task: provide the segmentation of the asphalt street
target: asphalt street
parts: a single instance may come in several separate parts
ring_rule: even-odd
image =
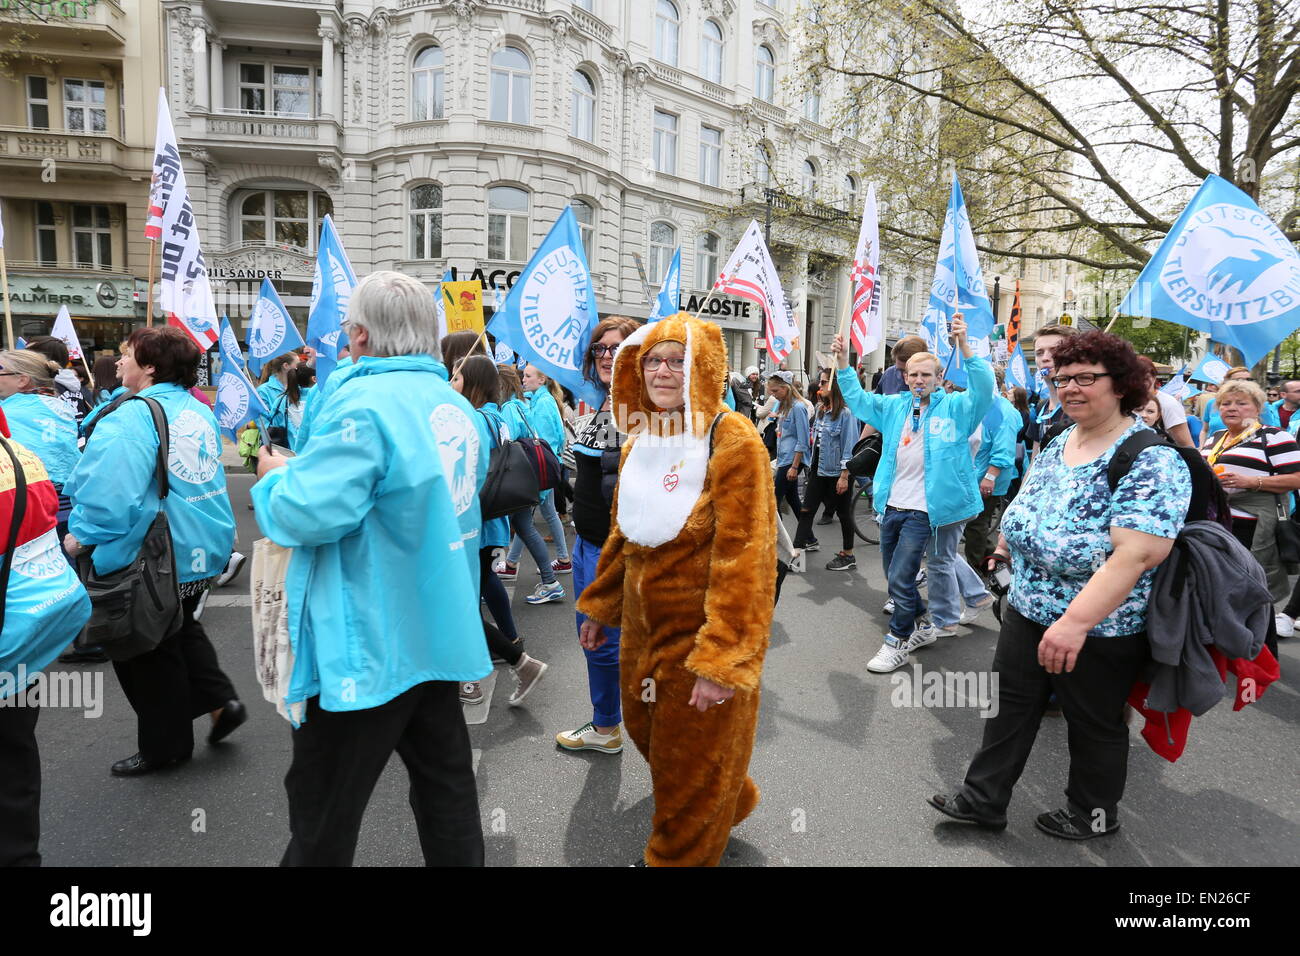
[[[1300,806],[1295,796],[1300,638],[1281,642],[1283,678],[1256,703],[1234,714],[1229,700],[1193,723],[1188,751],[1173,765],[1151,752],[1134,727],[1120,833],[1079,844],[1052,839],[1033,828],[1034,816],[1064,804],[1067,729],[1061,719],[1046,719],[1001,833],[980,832],[946,820],[924,802],[929,794],[956,789],[982,731],[977,706],[906,706],[901,681],[913,682],[911,670],[881,677],[865,670],[886,626],[885,587],[877,547],[858,544],[856,572],[824,571],[839,534],[836,526],[817,528],[823,546],[805,574],[788,576],[773,626],[751,774],[763,791],[759,809],[734,832],[725,865],[1019,865],[1142,866],[1293,865],[1300,857]],[[283,778],[290,761],[290,727],[261,696],[253,671],[247,570],[231,586],[215,592],[202,619],[223,664],[251,711],[250,720],[220,747],[206,746],[207,720],[197,721],[195,759],[181,768],[133,780],[110,777],[110,764],[135,752],[135,719],[108,664],[88,669],[103,674],[103,715],[52,707],[43,712],[37,729],[43,757],[42,849],[47,866],[275,865],[289,838]],[[649,830],[652,802],[648,767],[629,742],[622,755],[559,752],[553,736],[590,719],[585,664],[575,636],[572,593],[561,603],[533,607],[523,601],[538,579],[526,556],[514,593],[514,612],[530,653],[551,665],[542,683],[519,709],[505,705],[514,679],[499,667],[490,702],[468,709],[489,865],[626,865],[638,858]],[[356,858],[357,865],[420,865],[422,861],[401,761],[394,756],[370,801]],[[976,624],[913,655],[922,672],[988,672],[997,625],[988,611]],[[229,468],[242,552],[259,536],[247,503],[252,477]]]

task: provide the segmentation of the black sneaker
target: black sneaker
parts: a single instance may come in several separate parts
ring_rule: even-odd
[[[1063,839],[1079,841],[1116,833],[1119,828],[1119,820],[1107,821],[1105,829],[1095,829],[1092,821],[1081,815],[1065,809],[1059,809],[1040,815],[1035,820],[1036,827],[1045,833]]]
[[[857,567],[855,556],[850,554],[839,554],[830,561],[826,566],[826,570],[839,571],[845,571],[853,569]]]
[[[929,798],[927,802],[936,809],[953,819],[964,822],[973,823],[982,828],[993,830],[1004,830],[1008,824],[1005,818],[991,818],[978,815],[962,795],[959,793],[952,795],[937,794]]]
[[[813,541],[803,546],[803,550],[809,553],[817,551],[821,548],[818,541],[814,540]]]
[[[816,521],[816,525],[828,525],[832,523],[834,519],[834,514],[824,514],[821,518]]]

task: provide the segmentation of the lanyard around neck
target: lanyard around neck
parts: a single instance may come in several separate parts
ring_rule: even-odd
[[[1261,422],[1255,422],[1230,442],[1227,430],[1216,444],[1208,456],[1208,461],[1212,465],[1216,464],[1220,456],[1233,448],[1249,440],[1261,427]]]

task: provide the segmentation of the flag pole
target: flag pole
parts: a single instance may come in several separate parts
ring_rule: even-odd
[[[149,240],[149,250],[147,272],[146,315],[146,327],[152,327],[153,302],[153,290],[156,248],[157,240]]]
[[[695,315],[695,319],[699,320],[703,314],[710,300],[716,296],[717,288],[711,288],[702,301],[701,306]]]
[[[15,349],[15,339],[13,327],[7,273],[7,268],[4,250],[0,246],[0,286],[4,293],[4,308],[8,348],[11,350]]]

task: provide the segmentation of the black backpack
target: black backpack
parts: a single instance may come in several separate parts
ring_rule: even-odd
[[[1148,447],[1157,446],[1169,447],[1177,451],[1188,469],[1192,480],[1192,492],[1185,521],[1208,520],[1219,524],[1229,531],[1232,531],[1232,518],[1228,499],[1215,473],[1196,448],[1176,445],[1167,436],[1149,429],[1142,429],[1127,438],[1116,450],[1108,465],[1107,476],[1109,490],[1113,494],[1122,478],[1127,475],[1140,453]]]

